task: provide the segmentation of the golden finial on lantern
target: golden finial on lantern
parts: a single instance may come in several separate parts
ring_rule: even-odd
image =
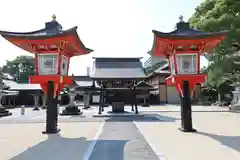
[[[55,21],[56,19],[56,15],[54,13],[52,16],[52,21]]]

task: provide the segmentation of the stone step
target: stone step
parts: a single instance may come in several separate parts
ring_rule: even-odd
[[[0,110],[0,113],[4,113],[2,114],[7,113],[10,111],[6,110],[2,110],[1,112]]]
[[[11,116],[12,114],[12,113],[6,110],[5,112],[0,112],[0,117]]]

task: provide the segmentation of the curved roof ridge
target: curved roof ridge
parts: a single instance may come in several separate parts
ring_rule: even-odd
[[[49,36],[56,35],[60,35],[68,33],[73,31],[77,31],[75,30],[79,27],[76,26],[69,29],[65,30],[59,30],[59,33],[55,32],[49,34],[49,33],[46,32],[51,30],[45,28],[37,31],[29,32],[14,32],[0,31],[0,33],[3,37],[7,36],[5,37],[13,36],[26,37],[35,36],[37,35],[46,37]],[[43,34],[46,33],[45,35]]]
[[[171,32],[161,32],[156,30],[152,30],[152,31],[156,36],[169,37],[169,38],[174,37],[198,37],[213,36],[217,36],[224,35],[228,33],[228,30],[221,31],[217,32],[206,32],[195,30],[190,28],[188,29],[177,29]]]
[[[46,29],[44,28],[45,29],[40,29],[35,31],[27,32],[13,32],[0,30],[0,34],[34,34],[42,31]]]

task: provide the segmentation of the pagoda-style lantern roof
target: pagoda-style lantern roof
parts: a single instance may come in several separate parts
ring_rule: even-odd
[[[54,14],[52,17],[52,21],[48,22],[45,23],[45,28],[36,31],[28,32],[16,32],[0,31],[0,34],[6,39],[15,45],[31,53],[55,53],[60,51],[61,52],[67,53],[70,57],[75,56],[87,54],[94,51],[84,46],[77,33],[77,26],[74,27],[67,30],[63,30],[61,25],[56,21],[56,17]]]
[[[176,29],[173,31],[168,33],[160,32],[155,30],[151,31],[154,33],[154,40],[152,50],[147,53],[152,54],[158,56],[162,56],[167,57],[173,54],[173,50],[181,50],[187,47],[193,48],[191,49],[194,50],[200,50],[200,54],[206,52],[207,52],[213,48],[215,48],[217,44],[218,44],[224,39],[228,32],[229,31],[211,32],[204,32],[192,29],[189,24],[189,23],[183,21],[183,17],[181,16],[179,17],[180,21],[176,24]]]

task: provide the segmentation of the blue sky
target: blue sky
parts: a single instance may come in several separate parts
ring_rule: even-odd
[[[172,31],[180,15],[184,15],[184,20],[187,20],[193,14],[195,9],[203,0],[69,0],[65,1],[59,0],[43,0],[39,1],[25,0],[15,1],[17,0],[8,0],[1,2],[1,5],[0,16],[1,21],[0,30],[4,30],[18,32],[24,32],[37,30],[44,27],[44,23],[51,20],[52,14],[56,14],[58,23],[59,22],[65,30],[74,26],[78,26],[78,33],[85,46],[94,50],[91,54],[72,58],[70,66],[70,73],[74,73],[76,75],[82,75],[86,74],[86,66],[92,66],[92,57],[144,57],[144,60],[149,56],[145,53],[151,49],[153,41],[152,29],[167,32]],[[25,51],[21,50],[2,38],[0,38],[0,44],[1,52],[0,65],[5,64],[6,60],[11,60],[20,55],[32,55]],[[207,61],[202,58],[201,65],[207,65]]]

